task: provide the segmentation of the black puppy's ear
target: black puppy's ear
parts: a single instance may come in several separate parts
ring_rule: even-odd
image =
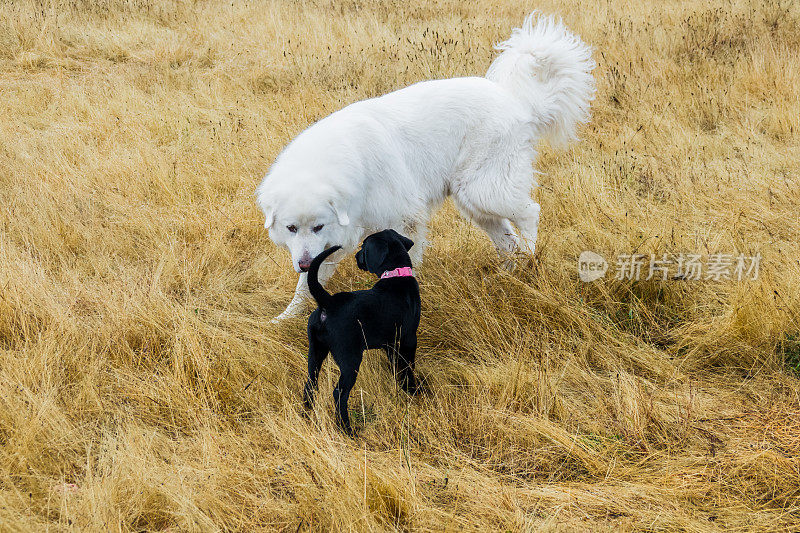
[[[407,251],[408,251],[413,247],[414,243],[412,240],[402,235],[399,235],[399,239],[402,243]]]
[[[388,248],[386,242],[382,240],[372,238],[368,238],[364,243],[362,248],[364,261],[365,265],[369,271],[376,272],[378,271],[388,255]]]
[[[399,240],[405,247],[406,251],[410,250],[414,246],[414,242],[408,238],[400,234],[394,229],[389,229],[390,234],[395,238]]]

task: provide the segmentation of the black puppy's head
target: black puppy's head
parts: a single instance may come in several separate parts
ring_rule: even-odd
[[[364,241],[361,248],[356,255],[357,267],[380,276],[385,271],[406,266],[412,266],[408,252],[414,243],[391,228],[368,236]]]

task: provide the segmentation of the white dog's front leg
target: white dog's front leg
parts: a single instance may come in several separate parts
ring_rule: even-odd
[[[283,320],[300,316],[306,310],[306,303],[310,295],[307,283],[307,273],[301,273],[299,277],[293,298],[287,306],[285,310],[272,320],[273,323]]]
[[[420,266],[423,260],[424,251],[427,245],[427,224],[423,223],[419,223],[412,231],[410,237],[415,242],[409,253],[413,267]]]
[[[311,296],[308,287],[306,273],[301,273],[299,277],[295,292],[291,301],[283,312],[272,320],[273,324],[289,318],[294,318],[302,315],[307,309],[307,303]],[[338,262],[326,261],[320,267],[318,275],[318,279],[321,285],[325,286],[335,271]]]

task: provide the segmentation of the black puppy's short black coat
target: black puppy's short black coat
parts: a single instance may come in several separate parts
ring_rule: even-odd
[[[313,260],[308,271],[308,286],[319,307],[310,316],[308,324],[309,353],[308,358],[308,378],[304,391],[304,399],[307,407],[311,407],[320,369],[329,351],[340,370],[340,378],[333,393],[339,424],[348,434],[352,434],[347,405],[350,392],[355,383],[365,349],[381,348],[385,350],[399,382],[405,391],[413,395],[417,390],[414,369],[417,340],[416,334],[420,319],[421,305],[418,283],[414,277],[396,277],[381,279],[369,290],[329,294],[319,283],[317,278],[319,267],[326,258],[341,247],[335,246],[324,251]],[[366,238],[356,256],[358,268],[378,275],[400,267],[412,267],[407,251],[414,245],[412,241],[393,230],[385,230]]]

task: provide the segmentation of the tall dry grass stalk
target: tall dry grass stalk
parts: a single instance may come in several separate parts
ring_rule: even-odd
[[[800,9],[794,1],[607,2],[396,2],[372,0],[291,2],[153,0],[18,0],[0,5],[0,528],[4,530],[412,530],[718,530],[797,529],[800,522],[800,380],[800,221]],[[254,188],[281,147],[304,127],[345,104],[430,78],[483,74],[493,56],[492,47],[534,7],[557,13],[596,50],[598,95],[583,142],[563,154],[543,148],[539,196],[543,215],[537,257],[511,273],[500,268],[487,238],[447,206],[437,215],[420,277],[424,307],[418,368],[430,392],[412,401],[397,389],[380,353],[367,356],[352,404],[362,435],[350,441],[334,429],[330,393],[335,370],[325,365],[318,408],[306,418],[300,399],[306,344],[303,319],[269,325],[291,296],[295,278],[286,255],[270,244],[253,199]],[[764,257],[758,281],[579,282],[575,258],[584,248],[603,253],[740,252]],[[348,261],[333,282],[335,290],[368,286],[374,281]]]

